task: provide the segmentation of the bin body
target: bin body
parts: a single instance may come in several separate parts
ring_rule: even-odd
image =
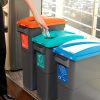
[[[57,72],[58,80],[57,82],[58,86],[58,99],[56,100],[99,100],[100,98],[99,94],[100,92],[100,73],[99,75],[100,69],[100,42],[88,41],[84,42],[80,41],[81,42],[66,43],[66,44],[61,46],[57,48],[54,48],[54,53],[56,54],[55,59],[57,63],[58,74]],[[78,50],[75,49],[78,48]],[[71,49],[73,48],[74,50]]]
[[[32,39],[33,43],[33,47],[36,53],[35,52],[36,56],[36,60],[37,76],[37,88],[38,94],[41,98],[43,100],[56,100],[57,96],[57,71],[56,62],[54,60],[54,55],[52,51],[52,47],[53,48],[60,45],[65,42],[68,41],[73,40],[79,38],[84,38],[83,36],[77,35],[76,35],[73,33],[65,31],[60,31],[60,30],[58,31],[52,31],[50,32],[50,36],[52,37],[51,39],[47,39],[42,35],[36,36],[36,37]]]
[[[41,29],[35,20],[34,17],[29,17],[24,19],[23,19],[17,22],[18,28],[19,34],[20,32],[21,40],[21,46],[22,58],[23,74],[23,83],[26,88],[30,90],[33,90],[37,88],[36,77],[37,77],[36,74],[35,61],[33,48],[32,43],[32,38],[40,34],[41,32],[42,34],[42,30]],[[50,31],[54,29],[58,30],[60,29],[64,29],[65,23],[66,23],[65,20],[57,18],[49,18],[45,17],[44,20],[46,20],[46,22],[48,26]],[[53,24],[50,24],[51,23]]]
[[[37,54],[38,53],[42,54],[43,58],[44,56],[44,60],[42,59],[40,59],[41,61],[37,60],[37,63],[40,63],[35,65],[37,65],[37,90],[38,94],[42,100],[56,100],[57,96],[56,98],[57,93],[56,95],[57,91],[57,86],[55,85],[57,85],[56,81],[57,79],[56,75],[57,77],[57,71],[56,67],[53,66],[56,66],[56,62],[54,62],[54,56],[51,49],[47,48],[43,47],[45,48],[41,48],[44,49],[44,53],[43,50],[41,53],[41,49],[36,49],[38,48],[36,47],[40,45],[34,44],[33,46],[35,49]],[[37,56],[36,54],[36,58],[39,59],[38,54]],[[40,62],[42,61],[42,63]],[[42,66],[43,65],[45,66]],[[48,68],[45,68],[46,67]]]
[[[24,87],[30,90],[35,90],[37,87],[36,76],[37,78],[36,74],[37,76],[36,68],[34,67],[35,65],[34,50],[33,49],[31,39],[32,41],[32,37],[34,37],[40,34],[41,32],[42,31],[38,28],[36,29],[28,29],[28,34],[25,34],[25,32],[20,34],[21,38],[22,43],[21,41],[22,49],[21,47],[22,53],[22,59],[23,73],[23,83]],[[24,38],[26,40],[24,44]],[[29,34],[31,35],[28,35]]]

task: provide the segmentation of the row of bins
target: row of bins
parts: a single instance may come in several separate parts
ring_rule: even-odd
[[[99,94],[98,89],[100,86],[98,87],[97,83],[94,84],[95,79],[98,83],[99,80],[96,80],[100,78],[100,73],[99,75],[100,67],[99,69],[100,59],[100,42],[91,40],[81,35],[76,34],[72,32],[65,31],[63,30],[66,22],[62,19],[56,18],[50,18],[44,17],[44,20],[48,23],[50,36],[46,38],[42,33],[42,31],[39,27],[37,23],[35,22],[33,17],[30,17],[25,19],[18,22],[17,24],[19,25],[19,29],[18,29],[21,35],[22,50],[23,72],[23,83],[26,88],[30,90],[38,89],[37,90],[38,94],[42,100],[67,100],[65,99],[72,100],[91,100],[91,95],[96,99],[93,100],[98,100],[99,97],[91,94],[95,92]],[[92,88],[96,88],[95,90]]]
[[[34,17],[28,17],[23,19],[22,19],[18,21],[17,22],[18,29],[17,29],[20,34],[21,38],[21,44],[22,48],[21,49],[22,63],[23,69],[22,67],[23,71],[23,84],[27,89],[32,90],[36,89],[37,88],[37,84],[36,77],[37,77],[35,65],[34,53],[32,43],[32,38],[42,33],[43,29],[42,31],[38,23],[36,22]],[[63,30],[65,26],[66,25],[64,24],[69,22],[64,20],[65,19],[50,17],[43,17],[43,18],[47,25],[49,29],[49,31],[56,30]]]
[[[50,34],[51,37],[49,38],[45,38],[42,34],[37,36],[32,39],[34,51],[35,51],[36,57],[35,55],[36,60],[37,76],[37,90],[39,95],[42,99],[43,100],[56,100],[57,96],[57,70],[56,63],[54,59],[54,53],[52,51],[53,48],[58,46],[64,43],[72,40],[84,38],[83,36],[74,34],[74,33],[61,30],[59,31],[51,31]]]
[[[91,95],[92,95],[89,91],[94,92],[96,91],[97,93],[98,89],[97,83],[93,84],[93,83],[90,83],[95,80],[100,77],[99,71],[100,71],[99,65],[100,63],[100,42],[96,41],[89,40],[87,39],[83,39],[86,38],[80,35],[77,35],[70,32],[65,31],[51,31],[50,34],[52,39],[47,39],[42,36],[44,35],[40,35],[32,39],[33,43],[34,50],[36,53],[36,58],[37,78],[37,90],[39,95],[42,99],[43,100],[67,100],[65,99],[72,100],[81,100],[79,99],[91,100]],[[87,88],[87,83],[85,83],[89,81],[88,86],[91,86],[91,84],[95,85],[95,86],[97,89],[94,90],[93,88],[95,87],[89,87]],[[99,97],[98,97],[94,95],[95,100],[98,100]],[[62,46],[58,47],[57,46],[61,45]],[[54,48],[54,47],[56,47],[58,48]],[[53,53],[52,51],[53,48]],[[93,71],[96,70],[95,72]],[[85,76],[87,75],[88,77]],[[87,91],[88,88],[88,93]],[[86,93],[87,95],[84,94]],[[82,86],[83,84],[83,88]]]

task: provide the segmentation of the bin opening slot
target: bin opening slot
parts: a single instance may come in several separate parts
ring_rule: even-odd
[[[24,29],[28,28],[25,26],[21,26],[20,24],[20,28]]]
[[[31,19],[28,21],[36,21],[32,19]]]
[[[45,37],[45,39],[52,39],[56,37],[54,37]]]

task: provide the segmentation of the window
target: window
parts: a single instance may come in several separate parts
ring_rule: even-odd
[[[43,0],[42,13],[43,15],[50,16],[61,17],[67,20],[69,20],[69,24],[68,25],[81,31],[87,33],[91,35],[93,35],[99,38],[100,38],[100,24],[99,26],[100,22],[100,0],[99,1],[98,3],[98,0]]]
[[[98,5],[98,9],[97,22],[96,33],[96,37],[100,38],[100,0],[99,0]]]
[[[56,0],[44,0],[42,6],[43,4],[42,8],[43,6],[42,10],[42,14],[48,16],[56,16],[56,12],[55,14],[56,10]]]

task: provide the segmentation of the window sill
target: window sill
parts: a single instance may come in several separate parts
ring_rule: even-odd
[[[80,30],[68,25],[66,25],[64,30],[70,31],[76,33],[76,34],[80,34],[84,36],[85,36],[90,39],[99,41],[100,43],[100,39],[97,38],[90,35],[90,34],[80,31]]]

